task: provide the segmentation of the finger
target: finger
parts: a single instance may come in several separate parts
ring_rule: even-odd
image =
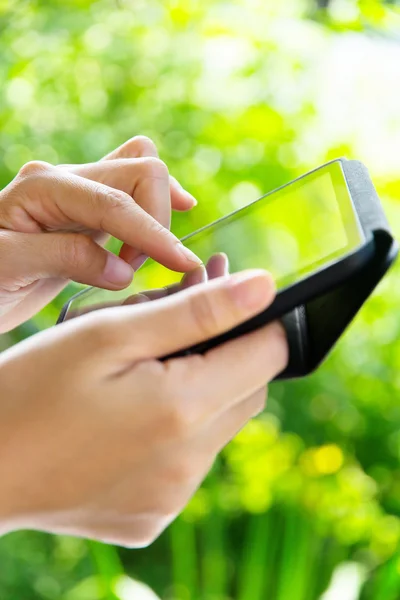
[[[81,165],[74,165],[69,171],[73,174],[123,192],[133,198],[136,203],[165,227],[170,228],[171,208],[171,203],[168,172],[164,163],[155,158],[145,158],[136,160],[118,159]]]
[[[171,269],[184,272],[201,263],[170,231],[144,210],[129,195],[100,183],[91,181],[85,178],[51,167],[38,172],[30,182],[30,195],[41,198],[46,222],[40,224],[48,226],[79,224],[91,230],[103,231],[136,248],[138,254],[145,254]],[[157,205],[157,198],[165,193],[165,171],[159,171],[159,165],[150,165],[143,162],[142,169],[137,171],[135,189],[139,198],[147,194],[154,198],[153,206]],[[160,205],[167,204],[162,200]]]
[[[205,267],[202,265],[195,269],[186,273],[183,277],[179,285],[179,289],[182,290],[207,281],[207,272]]]
[[[136,258],[131,261],[130,264],[134,270],[134,271],[138,271],[141,268],[148,258],[147,256],[143,254],[139,254]]]
[[[157,300],[173,294],[198,284],[206,282],[208,278],[207,269],[203,265],[191,271],[187,272],[183,277],[180,282],[161,288],[157,288],[149,290],[144,290],[137,294],[132,295],[125,299],[121,304],[125,306],[130,305],[137,304],[153,300]],[[109,304],[108,306],[113,306],[113,304]]]
[[[88,179],[102,183],[112,188],[117,189],[131,196],[135,202],[164,227],[169,229],[171,220],[171,207],[186,211],[194,205],[190,195],[181,188],[177,182],[172,185],[166,164],[154,157],[143,157],[135,160],[125,159],[115,159],[76,167],[73,172]],[[126,262],[131,264],[138,257],[138,251],[135,247],[125,243],[121,248],[120,255]]]
[[[148,300],[157,300],[165,297],[197,284],[205,282],[207,279],[207,274],[204,266],[200,266],[192,271],[187,272],[180,282],[161,288],[157,288],[149,290],[145,290],[136,295],[131,296],[125,300],[122,304],[125,305],[137,304],[138,302],[136,298],[137,295],[141,296],[140,302],[144,302],[144,297]]]
[[[198,457],[195,462],[202,465],[202,471],[197,474],[198,480],[203,480],[211,468],[217,456],[246,425],[252,419],[261,413],[265,408],[267,396],[267,388],[263,387],[252,394],[244,400],[238,403],[228,410],[223,412],[210,423],[206,422],[201,433],[196,439],[194,446]],[[190,488],[187,490],[189,498],[195,490]]]
[[[208,280],[206,268],[202,265],[192,270],[187,272],[179,282],[169,285],[163,288],[163,297],[171,295],[193,286],[200,283],[204,283]],[[161,298],[160,294],[157,298]]]
[[[122,184],[118,183],[123,180],[122,172],[128,172],[128,179],[131,186],[127,192],[135,201],[141,207],[166,229],[170,229],[171,219],[171,207],[176,208],[176,199],[183,201],[177,204],[181,210],[191,208],[193,204],[187,201],[186,192],[176,193],[176,186],[171,188],[168,170],[164,163],[155,158],[138,158],[133,164],[131,160],[126,164],[120,164],[120,161],[109,161],[105,163],[97,163],[102,165],[107,164],[114,170],[116,162],[120,165],[121,174],[118,179],[107,184],[114,188],[120,188]],[[119,254],[125,261],[131,264],[138,255],[138,251],[134,245],[124,243]]]
[[[194,207],[197,203],[194,197],[182,187],[180,183],[173,177],[169,175],[166,165],[155,156],[143,156],[136,159],[122,158],[80,165],[70,165],[67,170],[84,178],[102,183],[131,195],[145,210],[151,214],[165,226],[169,226],[171,208],[180,211],[186,211]],[[154,195],[147,196],[143,191],[138,197],[138,191],[135,187],[137,176],[137,171],[142,168],[144,163],[149,169],[153,166],[158,167],[160,171],[164,170],[165,174],[162,198],[166,204],[161,204],[161,195],[156,204],[154,204]]]
[[[80,165],[73,164],[57,165],[57,168],[63,169],[80,176],[95,181],[103,183],[109,186],[131,194],[132,180],[132,171],[137,168],[137,162],[132,159],[115,158],[112,160],[104,160],[99,162]],[[197,200],[186,190],[182,186],[175,177],[169,175],[169,198],[171,209],[178,211],[188,211],[197,205]]]
[[[141,296],[145,296],[149,300],[156,300],[173,294],[198,284],[206,282],[208,279],[209,265],[213,258],[216,259],[210,268],[214,277],[224,274],[226,261],[224,257],[227,255],[215,255],[207,264],[207,268],[202,265],[193,270],[186,273],[183,277],[180,282],[175,283],[160,289],[145,290],[140,293]],[[123,303],[124,305],[137,304],[136,295],[133,295],[126,299]]]
[[[228,274],[228,262],[227,257],[224,253],[220,253],[213,256],[208,262],[206,268],[202,265],[193,270],[186,273],[183,277],[181,281],[160,289],[146,290],[141,292],[141,295],[146,296],[148,300],[156,300],[173,294],[197,284],[206,282],[211,274],[210,279]],[[132,296],[123,302],[124,305],[135,304],[139,303],[135,300],[135,296]]]
[[[159,156],[157,148],[154,142],[149,138],[145,136],[135,136],[127,141],[103,158],[102,161],[124,159],[130,159],[142,157],[153,157],[158,158]],[[170,176],[170,183],[171,205],[174,210],[185,211],[194,207],[197,203],[194,197],[182,187],[180,183],[174,177]],[[106,182],[104,182],[113,187],[112,183]]]
[[[150,138],[140,135],[131,138],[118,147],[110,153],[105,156],[102,160],[110,160],[142,157],[151,156],[158,158],[158,151],[154,142]]]
[[[194,286],[177,294],[135,308],[133,313],[128,306],[117,309],[111,309],[103,314],[103,330],[110,340],[109,347],[118,363],[129,362],[139,359],[161,357],[213,337],[236,326],[265,309],[273,300],[275,293],[275,287],[271,276],[262,269],[238,273],[226,278],[219,278],[212,281]],[[89,315],[84,326],[90,327],[98,327],[98,322],[91,324]],[[117,354],[114,346],[118,348]]]
[[[150,298],[143,294],[136,294],[132,296],[131,296],[122,303],[122,305],[133,305],[145,303],[150,301]]]
[[[170,229],[171,213],[171,200],[168,170],[165,165],[153,156],[149,159],[144,157],[136,160],[117,158],[110,160],[105,160],[95,163],[74,166],[70,169],[71,173],[102,184],[129,195],[138,205],[166,229]],[[129,244],[123,244],[120,253],[121,258],[133,266],[140,255],[140,251],[136,247]],[[152,168],[155,172],[153,176],[150,172]]]
[[[224,253],[217,253],[210,258],[207,263],[206,269],[207,269],[208,278],[211,279],[229,274],[229,263],[228,256]]]
[[[0,248],[4,246],[5,250],[4,255],[9,256],[8,260],[2,261],[0,265],[0,287],[2,282],[14,280],[25,286],[40,279],[58,278],[69,279],[82,283],[112,290],[125,288],[131,282],[133,275],[132,268],[119,258],[99,246],[89,237],[82,234],[70,233],[45,233],[32,235],[18,232],[2,231],[0,235]]]
[[[202,433],[199,438],[198,445],[208,452],[215,456],[225,447],[250,420],[258,415],[265,409],[267,398],[267,388],[264,386],[254,392],[248,397],[227,410],[221,412],[212,422],[208,422],[204,425]]]
[[[209,414],[217,414],[248,397],[264,386],[286,368],[288,357],[288,346],[286,336],[282,326],[278,321],[252,332],[227,342],[208,352],[202,357],[190,356],[179,360],[186,362],[186,367],[181,363],[178,368],[186,386],[192,390],[192,401],[198,412],[196,419],[203,419]],[[212,392],[205,401],[201,394],[203,381],[213,381]],[[222,377],[221,373],[226,373],[229,368],[229,377]],[[180,359],[172,359],[170,369],[174,369],[173,362]]]
[[[170,183],[171,205],[174,210],[179,211],[187,211],[195,207],[198,203],[194,196],[187,191],[183,187],[176,178],[170,175]]]

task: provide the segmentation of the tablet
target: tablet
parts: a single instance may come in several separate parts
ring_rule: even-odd
[[[336,341],[327,334],[326,344],[319,344],[321,350],[313,357],[310,327],[323,327],[315,319],[315,301],[343,288],[349,290],[360,274],[372,269],[375,274],[372,288],[365,291],[363,300],[351,301],[344,311],[350,322],[381,276],[373,267],[385,239],[388,244],[384,272],[397,254],[397,247],[391,235],[379,200],[365,167],[357,161],[336,159],[185,237],[182,242],[203,260],[204,269],[182,276],[149,259],[135,274],[132,284],[124,290],[118,292],[89,288],[73,297],[64,307],[58,322],[77,317],[84,313],[104,307],[153,300],[213,277],[250,268],[262,268],[270,271],[276,281],[278,292],[274,304],[261,314],[229,332],[173,355],[178,356],[190,352],[204,352],[220,343],[253,330],[277,318],[282,318],[287,331],[291,348],[291,363],[283,376],[301,376],[310,372],[319,363]],[[338,338],[343,330],[343,325],[338,325]]]

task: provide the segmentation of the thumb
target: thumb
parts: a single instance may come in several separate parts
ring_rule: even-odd
[[[78,233],[40,233],[30,234],[7,231],[0,231],[0,256],[5,258],[0,261],[0,288],[12,291],[22,288],[41,279],[56,278],[71,279],[77,282],[112,290],[121,289],[127,286],[132,281],[133,271],[131,267],[121,259],[98,245],[88,236]]]
[[[141,304],[134,307],[128,306],[108,309],[109,319],[102,318],[102,326],[109,344],[102,346],[102,352],[109,353],[110,347],[118,347],[118,352],[114,353],[118,361],[129,362],[141,359],[165,356],[219,335],[231,329],[262,311],[271,304],[275,296],[275,285],[270,275],[263,270],[250,270],[227,277],[220,277],[209,282],[196,285],[166,298]],[[87,326],[91,324],[95,330],[99,328],[99,313],[93,317],[92,315],[85,316]]]

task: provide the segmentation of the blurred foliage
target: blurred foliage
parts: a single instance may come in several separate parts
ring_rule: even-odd
[[[95,2],[80,0],[0,0],[0,149],[0,185],[6,185],[24,162],[34,158],[54,162],[91,162],[136,133],[153,137],[172,172],[200,201],[191,215],[175,215],[172,228],[181,236],[331,158],[343,155],[363,160],[369,168],[396,233],[400,234],[400,111],[400,11],[397,3],[374,0],[288,0],[282,3],[271,0],[102,0]],[[140,551],[119,550],[75,539],[21,531],[0,540],[0,598],[80,600],[153,597],[121,573],[148,583],[163,599],[240,600],[343,600],[345,590],[361,600],[394,600],[400,597],[400,367],[399,267],[395,267],[364,308],[323,368],[305,381],[272,384],[267,414],[250,424],[229,446],[185,512],[153,546]],[[60,306],[73,290],[73,285],[31,322],[0,338],[0,350],[55,322]]]

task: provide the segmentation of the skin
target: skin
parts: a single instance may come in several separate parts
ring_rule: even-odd
[[[187,272],[199,265],[200,261],[169,231],[171,210],[189,210],[197,202],[169,174],[166,166],[158,157],[156,148],[152,141],[144,137],[137,137],[130,140],[99,162],[85,165],[64,165],[55,167],[47,163],[33,162],[26,164],[11,183],[0,194],[0,334],[27,320],[50,301],[65,287],[69,279],[108,289],[122,289],[131,282],[134,270],[142,264],[145,257],[149,256],[173,270]],[[101,247],[110,234],[123,241],[119,259]]]
[[[183,508],[202,481],[222,447],[265,406],[267,383],[286,367],[288,350],[283,329],[277,322],[203,354],[162,361],[158,359],[230,329],[265,309],[274,300],[275,285],[267,272],[256,270],[228,275],[226,256],[217,255],[204,267],[195,265],[197,260],[186,258],[166,226],[171,207],[182,210],[193,206],[193,200],[168,179],[151,196],[152,176],[134,174],[134,157],[128,176],[125,162],[110,167],[107,160],[119,162],[120,148],[112,158],[81,168],[81,175],[71,174],[71,167],[46,167],[36,182],[37,169],[29,168],[35,182],[16,179],[0,198],[0,219],[4,237],[0,251],[3,327],[5,331],[28,317],[63,287],[68,278],[111,287],[104,277],[108,254],[98,245],[98,232],[116,234],[125,242],[120,256],[131,263],[144,253],[177,270],[186,271],[177,293],[162,292],[156,301],[148,302],[150,293],[141,301],[91,312],[32,337],[0,354],[0,533],[26,528],[87,537],[130,547],[142,547],[152,542]],[[122,209],[118,203],[107,204],[108,195],[98,197],[84,178],[89,174],[107,182],[112,171],[115,191],[130,183],[132,190]],[[74,260],[70,261],[69,239],[85,239],[82,257],[72,241]],[[143,197],[134,192],[144,184]]]

